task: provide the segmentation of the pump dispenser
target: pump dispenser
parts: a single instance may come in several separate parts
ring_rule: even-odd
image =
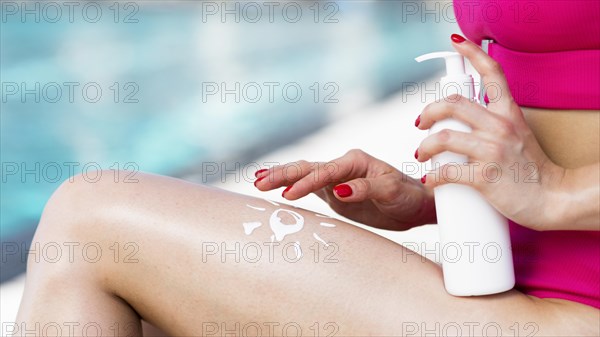
[[[431,53],[425,54],[414,59],[418,62],[421,62],[437,58],[444,58],[446,63],[446,70],[448,76],[457,76],[455,75],[464,76],[470,76],[465,73],[465,69],[464,60],[462,55],[456,52],[435,52]]]
[[[478,191],[471,187],[463,184],[450,183],[436,187],[434,191],[436,210],[440,236],[440,249],[445,287],[448,293],[457,296],[478,296],[503,292],[512,289],[515,282],[508,222],[496,209],[492,207]],[[463,56],[455,52],[434,52],[417,57],[415,61],[420,62],[437,58],[445,58],[447,75],[442,77],[439,88],[441,92],[438,97],[446,99],[453,94],[458,94],[470,100],[474,98],[474,84],[472,76],[466,74]],[[461,174],[475,174],[464,165],[469,160],[466,156],[446,151],[432,157],[432,164],[434,168],[448,164],[460,167]],[[473,131],[469,126],[455,119],[448,119],[435,122],[428,133],[433,134],[445,129],[467,132]]]

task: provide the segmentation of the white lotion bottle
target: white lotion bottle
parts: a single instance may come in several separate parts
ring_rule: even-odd
[[[503,292],[513,288],[515,281],[508,223],[507,219],[491,206],[479,192],[470,186],[454,183],[449,183],[434,188],[435,204],[440,236],[440,250],[445,287],[448,293],[457,296],[478,296]],[[439,97],[444,99],[453,94],[459,94],[473,101],[474,95],[473,77],[465,73],[464,57],[456,52],[435,52],[416,57],[417,62],[439,58],[445,58],[447,75],[441,79],[440,86],[441,92]],[[462,169],[461,174],[475,175],[464,165],[469,159],[465,156],[447,151],[432,157],[432,164],[434,168],[447,164],[456,165]],[[469,126],[455,119],[446,119],[435,123],[430,129],[429,135],[445,129],[467,132],[473,131]]]

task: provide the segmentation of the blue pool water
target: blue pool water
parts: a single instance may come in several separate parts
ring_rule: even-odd
[[[0,114],[0,149],[2,177],[0,200],[0,235],[3,242],[29,239],[44,206],[54,189],[72,173],[80,173],[82,168],[95,169],[125,168],[170,175],[200,170],[202,163],[214,161],[245,162],[264,152],[303,136],[330,122],[329,111],[359,94],[376,100],[401,89],[403,82],[419,80],[440,69],[416,67],[412,58],[422,53],[447,48],[448,23],[422,22],[417,15],[402,21],[402,1],[376,2],[321,2],[321,11],[316,21],[313,12],[304,5],[304,17],[294,24],[275,16],[275,23],[265,19],[255,23],[207,18],[200,2],[136,2],[133,8],[120,3],[118,20],[113,9],[102,4],[102,17],[96,23],[76,10],[71,22],[63,7],[63,16],[55,22],[50,7],[37,19],[3,7],[0,35],[0,79],[2,83],[2,98]],[[248,91],[237,103],[234,96],[207,95],[208,91],[226,82],[226,89],[257,82],[263,91],[261,99],[254,102],[253,86],[247,86]],[[279,91],[270,102],[264,82],[301,87],[303,94],[293,103]],[[335,8],[334,22],[322,22]]]

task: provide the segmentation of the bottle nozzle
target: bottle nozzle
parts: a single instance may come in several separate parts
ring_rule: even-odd
[[[414,59],[418,62],[421,62],[432,59],[439,58],[444,58],[446,65],[446,72],[448,76],[465,75],[465,70],[464,59],[462,55],[456,52],[450,52],[447,51],[443,52],[435,52],[422,55]]]

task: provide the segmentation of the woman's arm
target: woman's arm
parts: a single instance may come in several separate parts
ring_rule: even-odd
[[[418,149],[418,161],[425,162],[435,155],[447,151],[468,155],[468,165],[444,165],[427,174],[424,181],[429,188],[449,183],[457,183],[471,186],[476,189],[499,211],[508,218],[526,227],[536,230],[598,230],[600,194],[598,164],[578,169],[567,169],[556,164],[546,155],[526,121],[520,108],[513,99],[501,66],[475,44],[457,35],[452,37],[455,49],[469,60],[482,77],[490,103],[485,107],[458,94],[428,105],[418,119],[417,128],[427,130],[437,121],[449,118],[455,118],[469,125],[472,129],[471,133],[443,130],[425,138]]]
[[[309,194],[314,193],[328,203],[330,207],[340,215],[369,226],[391,230],[406,230],[419,225],[436,223],[436,215],[432,190],[416,180],[409,177],[392,166],[360,150],[350,151],[341,157],[325,163],[299,161],[257,171],[255,186],[260,190],[265,191],[287,186],[283,193],[283,197],[289,200],[296,200]]]
[[[553,201],[557,211],[556,217],[562,220],[547,230],[600,230],[600,163],[597,163],[574,169],[567,169],[561,181],[559,191],[555,195],[555,201]]]

